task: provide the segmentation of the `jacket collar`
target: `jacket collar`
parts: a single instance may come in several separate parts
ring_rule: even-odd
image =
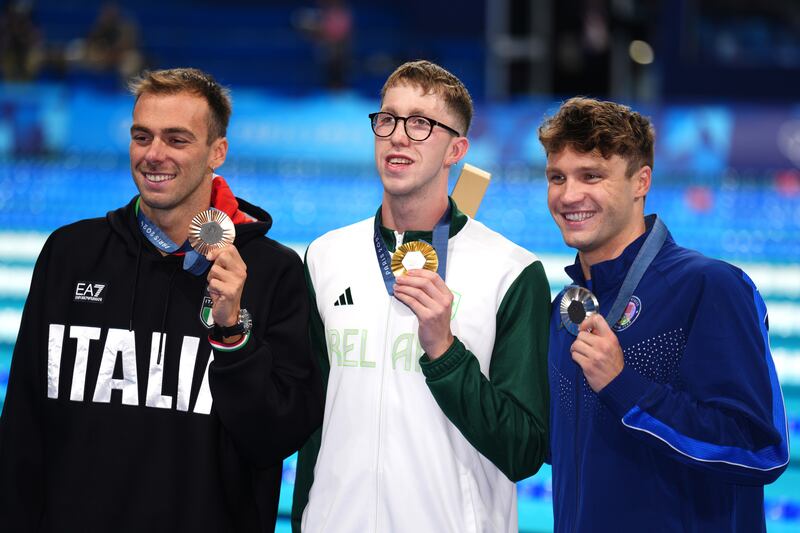
[[[451,209],[451,220],[449,232],[449,238],[455,236],[466,224],[469,219],[467,215],[460,211],[452,198],[448,196]],[[379,206],[375,216],[378,220],[382,237],[388,249],[393,251],[397,245],[394,230],[386,227],[382,225],[381,207]],[[409,230],[403,234],[403,242],[410,242],[420,240],[428,242],[432,242],[432,230],[425,231]]]

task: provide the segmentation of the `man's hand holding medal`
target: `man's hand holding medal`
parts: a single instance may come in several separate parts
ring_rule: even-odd
[[[207,275],[209,295],[213,301],[212,316],[215,324],[224,327],[231,327],[240,321],[241,299],[245,281],[247,268],[236,247],[231,245],[235,237],[235,226],[229,217],[221,211],[213,208],[195,215],[190,226],[189,241],[194,249],[205,256],[212,265]],[[225,339],[227,343],[231,339]]]
[[[593,391],[598,392],[622,372],[624,365],[623,353],[616,335],[611,329],[602,315],[598,313],[587,317],[580,323],[577,337],[571,346],[571,357],[580,366],[587,381]]]
[[[221,248],[211,249],[205,256],[212,264],[207,276],[208,284],[208,291],[213,303],[212,312],[214,323],[223,326],[231,326],[239,322],[239,313],[241,305],[241,297],[246,278],[246,266],[235,246],[228,246]]]
[[[580,366],[587,381],[592,389],[597,393],[621,372],[624,365],[623,353],[615,333],[611,329],[605,319],[599,312],[599,302],[592,292],[585,288],[575,285],[566,288],[560,302],[560,311],[563,327],[577,338],[571,346],[572,359]]]
[[[451,308],[454,297],[443,280],[435,271],[431,271],[424,268],[416,268],[408,271],[397,278],[394,293],[395,297],[409,307],[417,317],[419,324],[418,332],[420,344],[430,359],[434,360],[443,355],[452,344],[454,339],[450,328]]]
[[[394,296],[409,307],[416,314],[419,324],[418,336],[420,344],[430,359],[435,359],[441,356],[454,341],[450,328],[451,307],[453,296],[438,273],[439,261],[436,250],[429,243],[422,241],[412,241],[400,245],[392,256],[391,268],[396,280],[394,287]]]

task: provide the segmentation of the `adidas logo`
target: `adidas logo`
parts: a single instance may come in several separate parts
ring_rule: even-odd
[[[348,287],[343,294],[340,295],[338,299],[334,302],[334,306],[354,305],[350,287]]]

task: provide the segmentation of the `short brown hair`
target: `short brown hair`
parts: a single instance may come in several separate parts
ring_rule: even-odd
[[[207,101],[210,110],[208,127],[209,133],[207,142],[210,143],[218,138],[225,137],[232,109],[231,99],[229,90],[223,87],[209,74],[194,68],[175,68],[163,70],[146,71],[129,83],[129,90],[135,96],[137,101],[142,94],[176,94],[184,91],[203,98]]]
[[[401,84],[408,84],[419,87],[427,94],[434,94],[440,96],[451,111],[455,113],[458,118],[462,123],[458,126],[463,127],[462,135],[466,136],[471,124],[473,109],[472,98],[464,85],[455,75],[438,65],[426,60],[417,60],[402,64],[389,76],[381,91],[381,100],[382,102],[388,89]]]
[[[606,160],[613,155],[617,155],[627,160],[627,173],[629,177],[640,168],[646,165],[653,169],[655,131],[649,119],[621,104],[582,97],[574,97],[563,103],[555,115],[545,120],[538,130],[539,139],[548,155],[559,152],[568,147],[582,153],[598,151]]]

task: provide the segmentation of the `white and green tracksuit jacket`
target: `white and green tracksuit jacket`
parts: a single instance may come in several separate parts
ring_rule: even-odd
[[[451,329],[457,340],[442,357],[432,362],[424,354],[417,339],[418,321],[409,308],[386,292],[373,245],[374,218],[330,232],[313,242],[306,253],[306,266],[312,306],[311,336],[326,378],[327,392],[323,426],[300,452],[293,509],[293,528],[304,532],[488,533],[517,532],[516,481],[535,474],[545,457],[548,419],[547,354],[550,296],[544,270],[537,257],[460,212],[453,204],[445,282],[454,294]],[[398,241],[431,240],[431,232],[407,232],[403,235],[381,228],[388,249],[393,251]]]

